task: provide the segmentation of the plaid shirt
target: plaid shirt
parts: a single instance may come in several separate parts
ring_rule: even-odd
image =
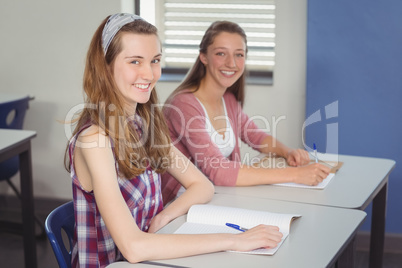
[[[93,191],[89,192],[83,189],[74,170],[73,158],[76,139],[80,132],[70,141],[69,153],[71,165],[71,173],[73,193],[75,217],[76,222],[73,240],[72,251],[72,267],[104,267],[116,261],[124,260],[124,258],[119,250],[116,246],[104,222],[97,206]],[[131,179],[127,179],[118,177],[118,183],[122,194],[130,211],[138,226],[143,231],[147,231],[152,218],[160,212],[163,208],[161,189],[160,175],[149,168],[143,174]],[[116,164],[116,170],[118,170],[117,163]]]

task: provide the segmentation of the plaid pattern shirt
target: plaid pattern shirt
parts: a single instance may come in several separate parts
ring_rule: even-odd
[[[73,159],[75,144],[80,131],[70,142],[69,153],[71,165],[71,172],[75,217],[76,222],[72,248],[72,267],[104,267],[116,261],[124,260],[124,258],[115,244],[99,212],[93,192],[89,192],[83,189],[74,170]],[[160,175],[149,168],[143,174],[131,179],[127,179],[118,177],[118,182],[121,193],[139,228],[143,231],[147,231],[152,218],[160,212],[163,208]],[[117,163],[116,164],[116,170],[118,170]]]

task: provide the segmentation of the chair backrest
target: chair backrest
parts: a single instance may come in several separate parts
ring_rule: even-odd
[[[46,219],[45,223],[45,227],[48,238],[60,268],[67,268],[71,267],[71,258],[72,242],[74,230],[75,221],[74,214],[74,209],[73,200],[58,207],[51,212]],[[62,229],[68,237],[69,246],[67,249],[63,240]]]
[[[29,96],[16,100],[0,104],[0,128],[13,129],[22,129],[25,115],[27,108],[28,110],[30,97]]]
[[[22,129],[25,115],[26,111],[28,108],[30,98],[28,96],[17,100],[4,103],[0,103],[0,128],[11,129]],[[0,181],[4,180],[9,179],[17,173],[19,169],[19,161],[18,156],[4,161],[0,163]]]

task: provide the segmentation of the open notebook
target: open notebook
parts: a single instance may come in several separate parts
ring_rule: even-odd
[[[331,168],[330,174],[320,183],[315,186],[311,186],[302,184],[294,183],[282,183],[274,184],[272,185],[291,187],[305,188],[314,189],[324,189],[330,182],[334,177],[336,172],[340,169],[344,162],[329,161],[325,160],[319,160],[319,163],[326,165]],[[280,157],[262,156],[260,162],[254,164],[254,166],[269,168],[284,168],[289,166],[284,158]],[[312,159],[311,163],[315,162]]]
[[[233,223],[246,228],[249,229],[258,225],[262,224],[278,226],[283,234],[282,240],[277,247],[270,249],[256,249],[252,251],[244,252],[238,252],[241,253],[273,255],[278,249],[289,234],[290,230],[290,225],[293,219],[302,216],[300,215],[273,213],[262,211],[252,210],[230,207],[210,205],[193,205],[190,209],[187,215],[187,221],[178,228],[175,232],[177,234],[196,234],[219,233],[232,233],[234,234],[242,232],[226,226],[226,223]]]

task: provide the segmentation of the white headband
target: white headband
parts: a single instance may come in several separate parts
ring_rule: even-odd
[[[111,42],[118,31],[125,25],[136,20],[143,20],[140,16],[132,14],[124,13],[116,13],[118,14],[111,15],[105,25],[102,34],[102,44],[105,55],[106,53],[108,48]]]

